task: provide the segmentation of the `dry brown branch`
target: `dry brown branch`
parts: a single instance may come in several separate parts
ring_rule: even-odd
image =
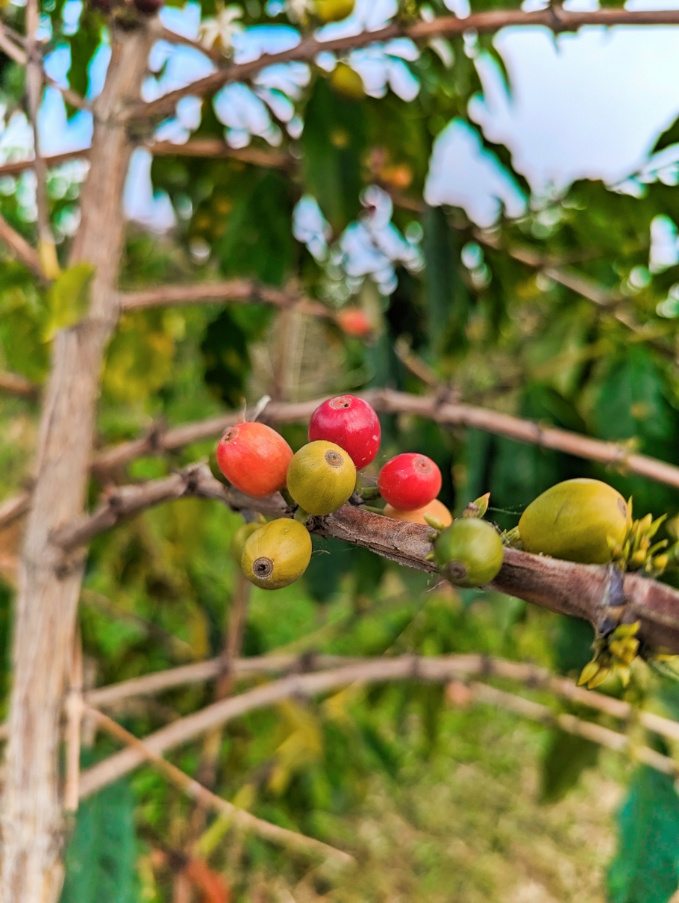
[[[216,811],[232,819],[234,825],[243,830],[250,830],[273,843],[304,854],[338,861],[346,865],[355,863],[353,856],[315,839],[279,826],[259,818],[216,795],[200,783],[175,766],[108,716],[91,707],[87,707],[87,714],[93,718],[100,727],[122,742],[134,753],[155,766],[178,788],[202,807]]]
[[[473,654],[445,657],[451,665],[455,661],[459,679],[471,677],[500,678],[519,682],[530,689],[544,689],[573,703],[595,709],[612,717],[626,721],[634,719],[646,729],[672,740],[679,741],[679,723],[649,711],[636,709],[628,702],[577,686],[572,680],[554,674],[547,669],[532,664]],[[160,693],[175,688],[218,678],[224,672],[222,657],[147,675],[89,691],[85,697],[87,703],[97,708],[112,706],[132,697]],[[365,659],[328,655],[305,656],[273,654],[236,659],[231,664],[230,672],[237,678],[246,676],[288,673],[302,673],[370,661]]]
[[[183,497],[195,497],[220,501],[235,510],[256,510],[271,516],[284,516],[287,512],[285,501],[278,493],[264,499],[253,499],[218,482],[204,464],[197,464],[166,478],[118,488],[97,512],[53,532],[53,545],[70,553],[121,521],[153,506]],[[596,628],[611,612],[606,602],[613,577],[618,571],[610,567],[586,565],[525,553],[510,548],[505,550],[504,565],[492,585],[495,589],[534,603],[553,611],[587,620]],[[309,519],[308,526],[312,532],[358,545],[399,564],[434,573],[435,567],[426,557],[430,551],[429,528],[420,525],[396,521],[351,505],[345,505],[327,517]],[[614,609],[614,618],[641,622],[640,638],[647,648],[679,653],[679,591],[667,585],[633,574],[625,574],[623,593],[627,603]]]
[[[246,164],[270,168],[287,169],[293,164],[293,158],[282,152],[273,150],[269,151],[251,147],[236,149],[218,139],[193,139],[182,144],[178,144],[167,141],[148,142],[144,146],[153,156],[196,157],[211,157],[232,159]],[[75,159],[89,159],[91,148],[81,148],[42,157],[47,167],[54,167]],[[35,166],[35,158],[0,163],[0,177],[18,175]]]
[[[210,729],[250,712],[276,704],[282,700],[297,696],[313,697],[349,684],[382,683],[409,679],[426,682],[444,683],[468,677],[470,673],[492,673],[492,664],[482,656],[475,654],[433,658],[406,656],[363,661],[311,674],[295,674],[216,703],[153,733],[144,740],[146,747],[158,755],[191,741]],[[523,714],[544,722],[548,716],[550,724],[621,750],[629,749],[629,740],[625,735],[606,730],[594,724],[583,729],[577,719],[569,715],[556,715],[544,706],[522,699]],[[141,765],[145,759],[138,750],[129,749],[114,755],[84,772],[81,777],[81,797],[87,797]],[[478,691],[489,702],[499,700],[502,692],[486,685],[479,685],[484,688]],[[668,773],[667,764],[643,753],[645,762]],[[515,663],[506,662],[502,676],[509,676]],[[526,675],[519,663],[515,666]]]
[[[278,289],[263,285],[253,280],[237,279],[219,283],[202,283],[183,286],[179,285],[164,286],[124,293],[120,297],[121,311],[126,312],[161,306],[176,306],[197,303],[259,303],[268,304],[285,310],[292,309],[315,316],[334,319],[334,312],[320,303],[300,295],[298,292]]]
[[[40,387],[26,378],[18,374],[0,371],[0,391],[30,400],[34,400],[40,395]]]
[[[147,150],[155,156],[196,157],[226,158],[261,167],[287,170],[294,164],[294,158],[285,152],[273,150],[266,150],[254,147],[234,148],[222,140],[206,138],[195,138],[181,144],[159,141],[151,142],[145,145]]]
[[[18,45],[18,39],[13,36],[4,24],[0,22],[0,49],[12,60],[22,66],[27,65],[29,55],[24,47]],[[90,110],[92,106],[84,99],[69,88],[61,85],[45,73],[44,80],[51,87],[57,89],[68,102],[76,108]],[[28,47],[28,41],[24,41],[26,47]]]
[[[51,227],[47,187],[47,168],[42,158],[41,153],[38,126],[38,113],[42,101],[44,78],[42,60],[37,41],[37,33],[39,25],[39,15],[38,0],[26,0],[26,89],[28,105],[29,119],[33,135],[34,159],[33,169],[36,177],[36,196],[39,255],[43,269],[49,278],[55,278],[59,271],[54,238]]]
[[[631,451],[622,443],[607,442],[481,407],[446,401],[433,394],[421,396],[385,389],[359,393],[380,413],[407,414],[429,419],[449,427],[459,426],[477,429],[518,441],[592,460],[628,473],[635,473],[679,489],[679,467]],[[100,475],[122,466],[140,456],[172,451],[192,442],[216,437],[240,419],[237,414],[229,413],[222,416],[170,429],[165,432],[154,431],[146,437],[123,444],[99,453],[92,464],[95,474]],[[307,420],[323,398],[307,402],[291,403],[269,403],[262,417],[266,422],[280,424]]]
[[[24,239],[22,235],[18,232],[0,215],[0,240],[7,245],[14,256],[42,281],[46,279],[38,252]]]
[[[482,683],[471,683],[470,688],[475,701],[493,705],[549,727],[555,727],[567,733],[584,738],[596,744],[628,755],[636,762],[640,762],[675,778],[679,773],[679,765],[670,757],[661,754],[649,747],[634,745],[628,736],[595,723],[580,719],[573,715],[565,713],[556,713],[546,706]]]
[[[510,26],[543,26],[555,32],[575,31],[584,26],[645,25],[679,25],[679,10],[636,11],[619,9],[603,9],[585,12],[568,11],[550,5],[547,9],[528,12],[517,10],[499,10],[473,14],[463,20],[453,16],[440,17],[428,22],[421,21],[411,25],[395,22],[379,30],[322,41],[314,37],[304,38],[296,47],[274,54],[264,54],[254,61],[238,64],[232,63],[207,76],[149,102],[138,104],[129,112],[132,119],[146,119],[172,115],[178,100],[186,96],[203,96],[213,93],[225,85],[237,81],[246,81],[266,66],[289,61],[311,61],[321,52],[329,51],[339,53],[400,37],[407,37],[416,42],[424,42],[436,36],[453,37],[472,32],[491,34]]]
[[[231,695],[236,681],[233,663],[241,653],[249,605],[251,585],[239,570],[236,577],[230,601],[227,626],[224,634],[221,660],[222,668],[217,678],[214,693],[215,702]],[[197,772],[197,778],[202,785],[212,789],[216,783],[224,730],[220,727],[206,733]],[[205,813],[201,807],[197,807],[191,816],[187,841],[191,848],[205,829]]]
[[[29,510],[31,502],[31,493],[27,492],[21,494],[6,500],[0,504],[0,529],[7,527],[15,520],[23,516]]]

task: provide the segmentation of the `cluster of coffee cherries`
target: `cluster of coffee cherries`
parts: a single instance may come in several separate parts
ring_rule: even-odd
[[[353,395],[340,395],[326,400],[313,411],[308,427],[309,442],[294,453],[285,439],[271,427],[256,421],[241,422],[225,431],[216,448],[216,463],[222,476],[235,488],[252,497],[262,498],[279,490],[296,510],[295,518],[279,518],[263,524],[247,524],[238,532],[237,553],[245,577],[260,588],[275,589],[291,584],[305,572],[313,550],[306,524],[309,515],[327,516],[352,499],[359,499],[357,473],[374,461],[380,448],[381,430],[377,414],[369,403]],[[440,470],[434,461],[422,453],[406,452],[389,459],[379,471],[376,492],[386,503],[382,513],[396,520],[427,524],[435,529],[433,558],[441,571],[453,582],[463,586],[479,586],[492,580],[502,563],[503,551],[500,536],[490,524],[481,521],[478,508],[474,518],[466,516],[454,522],[448,508],[437,498],[443,484]]]

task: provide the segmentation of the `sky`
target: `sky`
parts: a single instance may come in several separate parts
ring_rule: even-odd
[[[506,28],[494,38],[510,76],[511,96],[507,93],[493,61],[478,61],[485,94],[472,100],[469,113],[490,140],[509,146],[516,169],[525,175],[537,196],[566,187],[574,178],[601,178],[614,184],[642,166],[656,138],[679,114],[679,27],[618,28],[590,28],[556,38],[544,28]],[[492,225],[504,205],[510,213],[519,213],[523,201],[516,188],[481,147],[477,135],[460,123],[452,123],[436,141],[425,196],[428,202],[461,205],[478,225]],[[269,90],[283,82],[293,98],[308,80],[308,68],[298,63],[295,71],[265,73],[255,95],[235,85],[218,94],[214,107],[225,128],[225,137],[235,146],[243,146],[254,133],[275,144],[282,138],[268,118],[267,105],[275,95]],[[369,48],[354,53],[350,61],[361,74],[370,93],[380,97],[389,89],[411,99],[417,87],[408,68],[413,46],[401,40],[386,48],[389,54]],[[90,118],[82,113],[68,124],[58,92],[48,90],[39,125],[46,153],[87,145],[91,131]],[[170,215],[168,199],[154,198],[149,179],[150,160],[145,152],[135,153],[126,194],[127,215],[160,228]],[[193,51],[182,51],[169,60],[160,84],[151,77],[143,90],[147,99],[209,72],[213,64]],[[355,16],[325,29],[331,35],[379,25],[392,11],[395,0],[358,0]],[[293,30],[280,28],[275,35],[264,29],[236,39],[236,60],[251,57],[263,47],[281,48],[296,40]],[[164,125],[161,137],[184,141],[196,121],[197,102],[187,99],[179,110],[178,121]],[[169,26],[195,35],[198,23],[196,4],[189,3],[183,10],[165,9],[162,15]],[[107,52],[104,47],[91,68],[90,94],[96,93],[105,72]],[[50,75],[64,79],[69,64],[68,53],[58,49],[49,59]],[[152,53],[152,68],[157,69],[167,60],[172,48],[160,42]],[[292,135],[301,128],[290,103],[288,111],[279,109]],[[0,151],[21,139],[18,126],[0,138]],[[658,8],[664,0],[633,0],[628,6]],[[467,14],[466,0],[446,0],[459,16]],[[592,7],[591,0],[570,0],[566,8]],[[524,7],[534,8],[541,0],[526,0]],[[326,58],[320,61],[326,68],[334,63]]]

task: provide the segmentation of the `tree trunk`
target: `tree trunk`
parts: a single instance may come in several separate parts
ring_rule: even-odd
[[[112,55],[104,90],[96,104],[90,173],[81,198],[81,224],[74,243],[71,263],[88,262],[95,267],[90,312],[83,322],[56,335],[51,371],[42,413],[35,484],[20,567],[13,640],[13,686],[11,694],[3,808],[0,893],[3,903],[57,903],[63,880],[62,854],[64,827],[59,761],[60,735],[64,693],[71,654],[84,559],[82,554],[66,558],[49,542],[53,531],[83,513],[104,353],[118,315],[117,278],[123,242],[122,192],[131,150],[123,116],[127,104],[138,99],[149,48],[148,28],[112,34]]]

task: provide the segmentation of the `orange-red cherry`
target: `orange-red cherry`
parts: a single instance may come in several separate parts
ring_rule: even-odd
[[[219,468],[229,482],[236,488],[248,495],[255,497],[264,497],[285,486],[288,466],[293,456],[293,452],[286,440],[269,426],[258,422],[244,422],[231,427],[224,434],[217,445],[216,457]]]
[[[324,440],[336,444],[350,456],[357,470],[364,468],[376,457],[380,445],[381,431],[378,417],[371,405],[357,396],[346,394],[328,399],[316,408],[311,416],[308,431],[309,441]]]
[[[378,476],[378,487],[381,495],[387,503],[398,509],[411,510],[423,507],[437,497],[441,489],[442,479],[440,471],[435,462],[425,455],[417,453],[402,453],[391,459],[384,465]]]

